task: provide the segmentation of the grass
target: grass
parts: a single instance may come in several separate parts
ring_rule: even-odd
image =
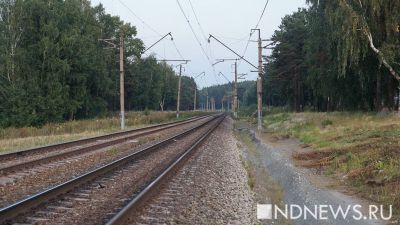
[[[120,129],[120,123],[118,115],[110,117],[93,119],[70,121],[63,123],[51,123],[39,128],[31,127],[17,128],[9,127],[11,128],[0,129],[0,152],[7,152],[57,143],[95,136],[121,130]],[[126,112],[126,125],[127,129],[142,127],[147,125],[167,122],[176,120],[176,116],[175,112],[158,112],[147,111],[143,112]],[[183,112],[180,119],[184,119],[190,117],[205,114],[202,112]]]
[[[264,119],[265,130],[270,133],[278,139],[290,137],[297,138],[307,146],[311,146],[314,150],[310,152],[295,155],[296,159],[312,161],[305,166],[322,168],[328,176],[329,175],[345,178],[345,182],[360,192],[362,196],[385,205],[393,205],[393,209],[400,214],[400,119],[399,115],[380,116],[370,113],[348,113],[344,112],[324,113],[271,113],[266,115]]]
[[[245,169],[247,173],[247,184],[252,191],[254,188],[255,183],[256,179],[254,175],[254,170],[251,165],[251,164],[246,161],[246,158],[245,160],[241,154],[240,156],[240,160],[242,165]]]

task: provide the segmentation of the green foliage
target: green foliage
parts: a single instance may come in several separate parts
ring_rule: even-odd
[[[307,36],[307,30],[306,23],[307,11],[303,9],[298,9],[300,10],[292,15],[284,17],[280,26],[271,39],[275,46],[273,50],[272,55],[268,57],[267,72],[264,76],[265,83],[264,84],[265,93],[268,104],[273,105],[280,105],[291,104],[297,112],[304,108],[304,103],[308,98],[307,94],[308,90],[304,87],[304,82],[306,78],[305,55],[305,50],[304,48]]]
[[[306,108],[322,111],[345,110],[380,110],[383,106],[392,109],[397,109],[399,103],[395,101],[398,83],[382,63],[383,56],[396,72],[400,71],[400,34],[397,28],[400,23],[400,1],[359,0],[308,0],[309,9],[300,9],[296,12],[283,18],[281,26],[273,35],[272,40],[275,46],[266,66],[264,89],[265,97],[269,105],[278,106],[290,106],[293,110],[302,111]],[[371,49],[368,34],[371,34],[375,46],[382,53],[378,54]]]
[[[88,0],[71,0],[67,1],[49,0],[2,0],[0,6],[0,127],[17,126],[41,126],[49,122],[55,122],[100,116],[119,110],[119,52],[117,48],[112,49],[98,39],[113,39],[116,44],[123,33],[124,37],[126,110],[143,110],[174,109],[176,105],[176,98],[177,76],[172,68],[163,63],[158,63],[153,56],[141,60],[141,54],[144,48],[143,42],[136,37],[137,32],[136,27],[123,21],[118,17],[106,14],[102,5],[92,7]],[[183,91],[182,110],[192,108],[192,87],[193,81],[188,78],[183,78]]]
[[[223,107],[226,111],[228,106],[227,107],[228,102],[232,103],[233,87],[233,83],[227,83],[229,84],[217,85],[207,87],[200,90],[198,98],[200,104],[206,104],[206,98],[207,92],[209,97],[214,97],[216,104],[216,108],[220,110],[222,102],[225,102]],[[242,82],[238,82],[238,89],[239,111],[241,107],[253,105],[257,103],[256,90],[256,81],[244,81]],[[232,105],[230,104],[230,110]]]

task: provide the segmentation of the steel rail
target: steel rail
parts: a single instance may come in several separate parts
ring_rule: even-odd
[[[138,129],[130,131],[130,135],[125,133],[123,137],[104,142],[97,144],[86,146],[73,150],[51,155],[44,157],[23,162],[7,166],[1,167],[0,165],[0,174],[6,174],[20,170],[24,168],[35,166],[45,162],[50,162],[62,158],[69,157],[73,156],[77,154],[81,154],[92,151],[111,146],[121,143],[125,142],[131,139],[140,137],[157,132],[189,123],[208,117],[206,116],[200,117],[183,121],[171,123],[149,127],[142,129]],[[139,131],[141,133],[134,134]]]
[[[175,159],[165,170],[139,193],[124,207],[112,218],[105,225],[116,225],[125,224],[126,220],[132,217],[132,213],[136,210],[140,209],[143,203],[148,199],[149,199],[151,194],[155,192],[162,183],[167,180],[172,176],[174,172],[178,170],[185,162],[194,151],[196,149],[200,146],[203,142],[220,124],[224,120],[225,116],[223,116],[209,131],[196,140],[197,141],[182,154]]]
[[[123,131],[116,132],[108,134],[87,138],[80,139],[66,142],[38,147],[26,149],[24,150],[13,152],[2,154],[0,154],[0,161],[4,161],[14,157],[24,156],[26,155],[33,154],[48,150],[55,149],[59,150],[60,149],[73,147],[77,145],[81,145],[86,144],[100,140],[108,138],[108,139],[133,133],[164,126],[186,122],[194,120],[199,120],[199,119],[207,117],[207,116],[202,116],[192,117],[186,120],[176,121],[164,123],[148,126],[141,128],[134,129]]]
[[[189,130],[180,133],[172,137],[159,142],[122,158],[114,161],[99,168],[86,173],[63,183],[55,186],[26,198],[15,203],[0,209],[0,224],[8,221],[15,217],[32,209],[52,199],[56,198],[60,195],[66,193],[83,184],[85,184],[103,175],[113,171],[133,160],[137,160],[157,149],[171,142],[175,142],[177,138],[183,137],[203,127],[221,117],[224,114],[219,114],[214,116],[205,122]]]

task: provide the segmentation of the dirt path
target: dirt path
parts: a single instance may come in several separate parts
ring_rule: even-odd
[[[262,224],[283,224],[316,225],[324,224],[347,225],[370,225],[387,224],[386,221],[364,218],[365,215],[369,215],[367,210],[371,203],[353,196],[351,192],[347,191],[339,186],[337,181],[318,174],[319,171],[313,171],[297,165],[300,163],[292,160],[292,154],[301,150],[300,143],[294,140],[286,140],[273,142],[263,134],[256,133],[252,128],[242,124],[237,127],[239,136],[247,135],[249,139],[248,143],[243,143],[243,154],[251,168],[250,169],[255,183],[253,189],[256,193],[256,201],[260,204],[268,204],[277,205],[280,209],[284,209],[287,204],[290,210],[290,204],[301,206],[304,213],[304,206],[313,210],[315,206],[326,205],[331,205],[335,211],[340,205],[345,211],[348,206],[360,205],[362,207],[357,209],[363,213],[361,221],[354,219],[353,216],[361,216],[351,209],[345,220],[340,214],[335,220],[330,210],[328,213],[329,220],[322,220],[313,218],[309,213],[305,220],[303,212],[301,219],[291,220],[292,221],[282,219],[278,220],[261,220]],[[382,215],[388,216],[387,212]],[[296,210],[295,215],[298,214]]]

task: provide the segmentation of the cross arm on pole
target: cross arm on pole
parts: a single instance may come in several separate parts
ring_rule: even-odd
[[[143,51],[143,54],[146,52],[161,41],[162,40],[168,36],[172,37],[171,38],[172,41],[173,39],[171,32],[168,33],[161,38],[149,47]]]
[[[203,75],[205,75],[205,72],[204,71],[202,72],[196,76],[195,75],[194,80],[198,78]]]
[[[227,61],[236,61],[240,59],[235,58],[237,59],[216,59],[216,62],[213,64],[211,65],[215,66],[217,64]]]
[[[156,61],[167,62],[183,62],[183,64],[186,64],[192,60],[180,60],[166,59],[161,59],[163,60],[158,60]]]
[[[241,56],[232,49],[218,39],[214,36],[210,34],[209,37],[208,42],[210,42],[212,37],[214,39],[218,42],[233,53],[241,59],[242,59],[247,63],[253,67],[257,69],[259,67],[257,67],[247,60],[242,56]]]

